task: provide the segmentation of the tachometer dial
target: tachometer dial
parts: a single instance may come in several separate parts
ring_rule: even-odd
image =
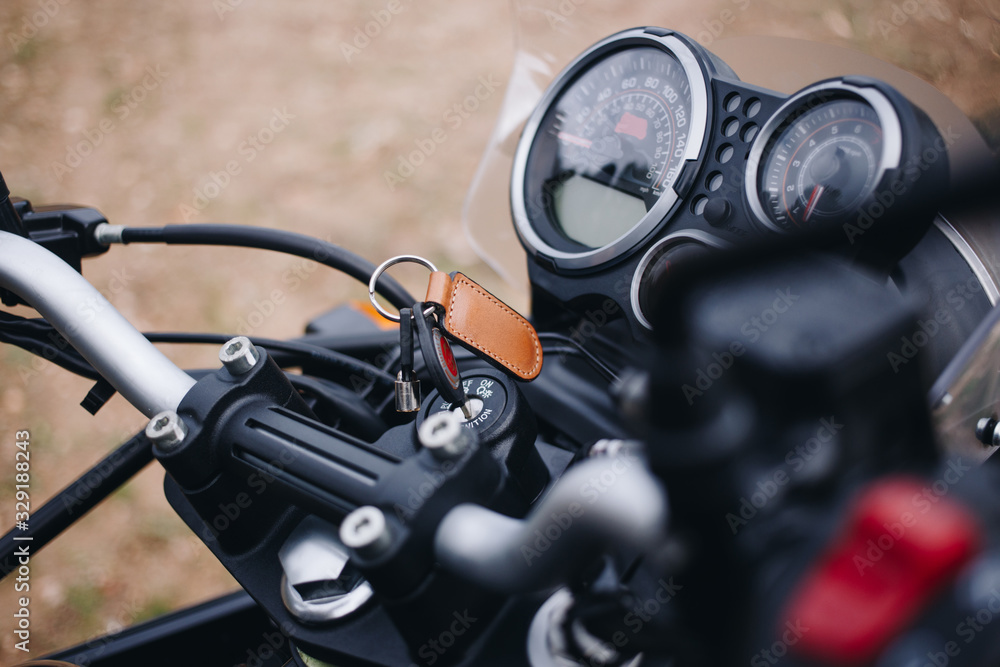
[[[517,230],[528,249],[546,256],[561,268],[588,268],[622,255],[639,242],[664,218],[679,198],[674,188],[686,161],[698,157],[705,138],[709,92],[698,60],[689,46],[674,35],[659,36],[636,29],[607,39],[583,55],[557,79],[528,123],[518,149],[512,187],[512,202]]]
[[[886,171],[899,166],[902,147],[898,116],[889,101],[874,89],[858,88],[839,82],[826,82],[793,96],[763,128],[751,150],[746,177],[747,195],[756,217],[766,226],[779,231],[788,231],[853,219],[877,190]]]
[[[882,129],[875,112],[865,103],[852,100],[841,100],[824,104],[810,110],[789,126],[778,138],[769,155],[759,185],[769,218],[779,226],[804,227],[815,221],[837,217],[856,209],[877,184],[882,152]]]

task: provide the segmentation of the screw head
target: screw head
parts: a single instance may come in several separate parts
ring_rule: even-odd
[[[385,551],[391,543],[391,536],[385,516],[382,511],[373,506],[364,506],[355,510],[345,517],[340,526],[340,538],[344,545],[355,550],[360,555],[367,558],[373,558]]]
[[[260,353],[246,336],[237,336],[226,342],[219,351],[219,359],[231,374],[238,376],[244,374],[254,367],[260,358]]]
[[[145,433],[154,446],[167,451],[175,449],[182,444],[188,433],[188,429],[176,412],[168,410],[155,415],[146,426]]]
[[[472,435],[469,429],[463,426],[465,421],[462,415],[451,411],[443,411],[428,416],[418,430],[418,437],[421,444],[438,460],[451,460],[461,457],[471,444]]]

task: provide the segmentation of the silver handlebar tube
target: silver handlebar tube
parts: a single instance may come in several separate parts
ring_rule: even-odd
[[[574,466],[558,480],[525,520],[514,519],[474,504],[460,504],[446,514],[435,535],[435,554],[443,567],[469,580],[494,590],[508,592],[527,592],[541,590],[563,582],[570,573],[567,564],[610,548],[635,549],[648,555],[664,544],[669,513],[666,491],[640,458],[624,452],[613,458],[590,459]]]
[[[176,410],[182,399],[195,382],[156,348],[119,313],[97,289],[59,257],[28,239],[6,232],[0,232],[0,287],[16,294],[34,307],[130,403],[149,417],[166,410]]]

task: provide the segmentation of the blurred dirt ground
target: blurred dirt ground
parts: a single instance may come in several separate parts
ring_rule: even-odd
[[[278,227],[326,238],[376,261],[408,251],[426,255],[441,266],[468,266],[476,262],[457,224],[462,200],[501,101],[502,90],[493,91],[405,183],[390,192],[382,173],[396,168],[396,158],[441,124],[444,112],[474,93],[482,78],[505,81],[512,46],[506,3],[477,3],[475,10],[443,1],[411,3],[348,61],[341,48],[386,2],[146,2],[53,0],[56,10],[14,54],[8,34],[22,35],[25,20],[44,10],[40,1],[4,1],[0,14],[0,167],[12,191],[37,203],[72,202],[98,207],[113,223],[137,225],[222,221]],[[162,499],[162,468],[149,468],[32,561],[32,657],[232,589],[236,585]],[[295,336],[310,317],[347,298],[367,299],[366,289],[348,279],[300,260],[266,252],[129,245],[87,262],[86,275],[140,330],[191,330],[231,332],[250,324],[257,335]],[[118,396],[93,419],[78,406],[90,384],[6,346],[0,350],[1,506],[14,508],[7,472],[13,470],[13,431],[31,430],[32,496],[36,507],[145,422]],[[168,355],[187,367],[217,366],[216,349],[164,346]],[[22,660],[7,622],[0,622],[0,665]],[[0,586],[0,616],[9,619],[16,599],[10,579]],[[4,509],[4,530],[13,517]]]
[[[328,238],[377,262],[394,254],[419,253],[442,266],[476,273],[484,269],[462,236],[459,221],[462,201],[495,120],[512,60],[511,7],[503,0],[469,3],[402,0],[399,14],[385,14],[390,2],[221,0],[157,3],[108,0],[3,0],[0,14],[0,167],[12,191],[37,203],[69,201],[97,207],[115,224],[145,225],[218,221],[273,226]],[[8,624],[16,598],[11,581],[1,582],[0,664],[11,664],[230,590],[236,585],[162,499],[162,470],[153,465],[31,561],[32,653],[17,653]],[[892,58],[947,91],[990,132],[997,132],[997,87],[980,84],[998,81],[997,3],[993,0],[877,2],[768,2],[764,0],[682,1],[657,3],[656,16],[673,13],[681,30],[714,38],[713,30],[815,38],[862,48]],[[293,258],[255,251],[129,245],[88,262],[84,273],[140,330],[231,332],[250,325],[256,335],[295,336],[310,317],[347,298],[366,299],[364,287]],[[14,431],[31,430],[32,496],[35,507],[145,423],[119,396],[93,418],[77,406],[91,384],[2,346],[0,369],[0,530],[11,524]],[[447,136],[404,181],[389,189],[384,174],[441,126]],[[653,3],[617,2],[607,31],[642,23]],[[163,347],[183,367],[215,367],[216,349]],[[456,125],[445,115],[479,88],[480,103]],[[552,4],[569,19],[583,0]],[[926,40],[937,21],[949,37]],[[363,30],[382,18],[377,34],[365,41]],[[415,292],[422,273],[406,277]]]

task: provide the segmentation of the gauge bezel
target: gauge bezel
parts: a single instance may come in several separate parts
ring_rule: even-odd
[[[866,196],[866,200],[881,188],[888,172],[899,168],[903,157],[903,140],[902,123],[899,113],[890,98],[876,87],[849,83],[841,79],[820,82],[804,89],[790,97],[765,123],[751,145],[744,177],[744,194],[757,222],[773,232],[790,233],[771,219],[761,201],[761,193],[757,184],[759,172],[767,150],[771,148],[772,139],[780,135],[792,121],[804,116],[798,112],[822,94],[829,94],[817,106],[842,99],[851,99],[865,103],[875,112],[881,126],[883,139],[883,149],[873,191]]]
[[[693,242],[706,247],[722,250],[732,246],[720,239],[702,231],[693,229],[689,229],[670,234],[659,240],[648,249],[640,261],[633,275],[630,290],[630,301],[633,314],[641,326],[650,331],[653,327],[640,306],[640,292],[642,280],[651,263],[661,250],[665,250],[674,245]]]
[[[660,36],[647,32],[647,28],[637,28],[616,34],[597,43],[574,60],[550,85],[526,123],[515,153],[511,184],[511,207],[516,231],[526,249],[533,255],[546,257],[556,268],[570,271],[593,269],[624,257],[650,235],[670,215],[682,199],[676,188],[687,167],[682,167],[679,177],[642,218],[620,237],[603,246],[576,252],[557,249],[545,241],[537,232],[528,216],[525,198],[527,163],[540,126],[550,108],[577,79],[594,63],[614,53],[637,47],[654,47],[664,51],[677,60],[683,69],[691,92],[691,100],[689,140],[681,161],[682,166],[697,161],[702,154],[707,140],[710,115],[710,95],[709,79],[702,63],[703,57],[673,33]]]

